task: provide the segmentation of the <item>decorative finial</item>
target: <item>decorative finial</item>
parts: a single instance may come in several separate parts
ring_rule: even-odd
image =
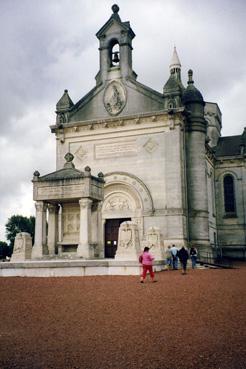
[[[40,175],[39,171],[36,170],[33,174],[33,181],[38,181],[40,176]]]
[[[87,165],[84,169],[85,171],[84,175],[86,176],[84,177],[91,177],[91,168],[88,166]]]
[[[118,5],[116,4],[114,4],[111,9],[112,9],[113,13],[118,13],[119,11],[120,10]]]
[[[33,173],[34,177],[39,177],[40,175],[39,171],[38,172],[37,170]]]
[[[188,72],[188,84],[193,84],[194,83],[193,78],[193,71],[190,69]]]
[[[73,158],[74,160],[74,155],[69,152],[64,156],[64,157],[67,163],[68,162],[72,162]]]
[[[73,161],[74,157],[74,155],[72,153],[68,152],[64,157],[66,161],[64,165],[64,168],[71,169],[71,168],[75,168],[75,167],[72,161]]]
[[[65,88],[64,93],[68,93],[68,90],[66,89]]]
[[[99,178],[103,178],[104,176],[105,175],[101,172],[99,172],[98,175]]]

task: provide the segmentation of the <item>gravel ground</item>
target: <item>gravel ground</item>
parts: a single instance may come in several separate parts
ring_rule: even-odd
[[[245,332],[246,314],[246,265],[242,264],[238,269],[228,269],[190,270],[187,275],[182,275],[180,271],[165,271],[157,274],[158,283],[140,284],[137,276],[112,276],[53,278],[0,278],[0,312],[1,316],[0,333],[0,369],[14,368],[47,369],[53,368],[120,369],[142,368],[147,369],[209,369],[235,369],[246,368],[246,336]]]

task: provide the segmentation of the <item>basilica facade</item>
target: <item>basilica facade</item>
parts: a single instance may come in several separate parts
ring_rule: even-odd
[[[113,5],[111,16],[98,32],[100,68],[96,78],[96,86],[77,102],[73,103],[66,89],[56,106],[56,121],[51,127],[51,131],[56,137],[56,171],[45,175],[35,172],[33,180],[36,209],[36,221],[35,242],[32,253],[33,259],[49,255],[71,255],[84,258],[115,258],[119,245],[119,230],[121,224],[133,224],[137,230],[141,248],[148,240],[148,235],[152,235],[153,245],[156,239],[163,255],[166,247],[172,244],[198,247],[199,252],[213,252],[217,247],[232,255],[238,255],[246,244],[246,130],[239,136],[221,137],[221,113],[217,103],[205,102],[201,93],[195,86],[192,69],[185,78],[188,82],[183,84],[181,77],[181,64],[175,48],[169,68],[170,74],[160,93],[140,83],[132,67],[132,41],[135,36],[129,22],[120,20],[118,5]]]

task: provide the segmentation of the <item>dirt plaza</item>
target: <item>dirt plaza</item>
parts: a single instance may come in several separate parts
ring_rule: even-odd
[[[0,335],[0,368],[37,369],[65,368],[100,369],[112,368],[117,369],[130,369],[134,368],[155,369],[169,368],[176,369],[236,369],[245,368],[246,356],[245,334],[246,318],[246,264],[241,263],[234,269],[205,269],[189,270],[187,275],[182,275],[180,271],[166,271],[155,274],[159,282],[140,284],[137,276],[109,276],[50,278],[22,278],[18,277],[0,278],[0,312],[1,316]]]

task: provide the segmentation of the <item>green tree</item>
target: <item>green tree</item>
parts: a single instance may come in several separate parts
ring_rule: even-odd
[[[33,242],[34,240],[35,224],[35,217],[33,216],[28,217],[30,218],[20,215],[12,215],[8,220],[8,221],[5,226],[6,228],[6,237],[9,242],[10,249],[13,250],[14,242],[17,233],[23,232],[27,232],[31,235]]]
[[[3,241],[0,241],[0,259],[5,259],[7,255],[8,257],[9,255],[10,249],[7,243]]]

